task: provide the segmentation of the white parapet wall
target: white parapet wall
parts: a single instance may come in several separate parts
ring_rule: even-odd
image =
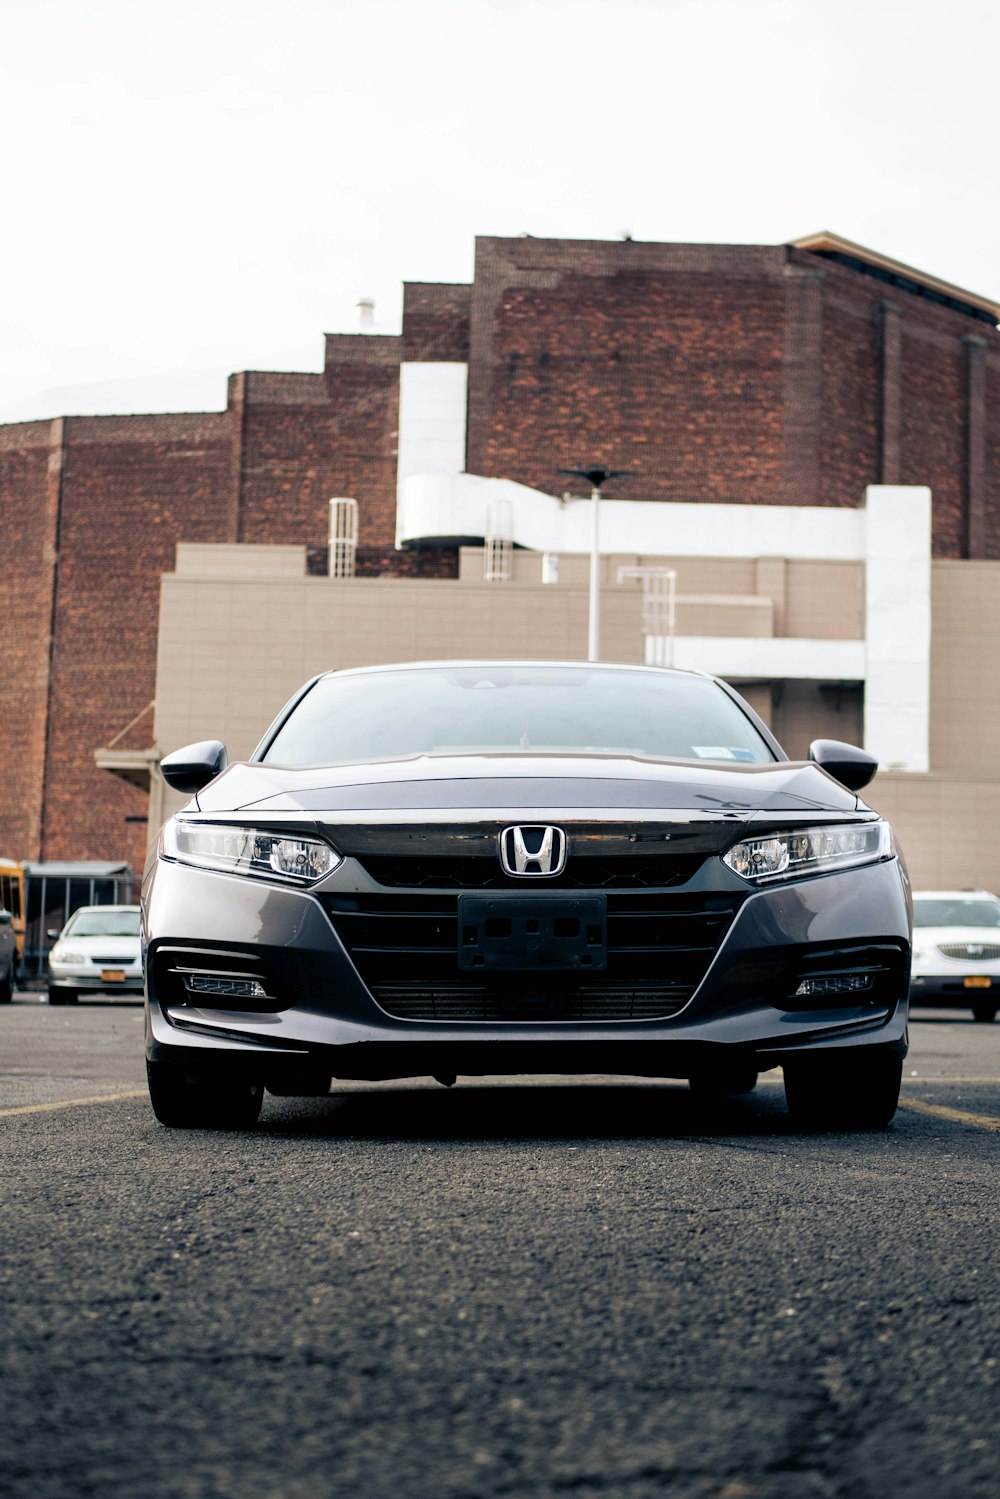
[[[931,607],[931,489],[913,486],[873,486],[866,491],[865,578],[866,608],[865,746],[886,770],[929,771]]]
[[[679,636],[673,640],[671,665],[738,680],[858,681],[866,678],[865,641],[849,639],[813,639],[769,636],[765,637]],[[664,664],[663,645],[654,638],[647,641],[647,660],[652,664]]]
[[[602,500],[600,549],[604,555],[637,555],[647,558],[771,558],[861,562],[865,566],[866,640],[677,638],[671,648],[674,663],[736,678],[757,676],[781,679],[865,681],[865,746],[888,769],[925,773],[929,769],[931,490],[918,486],[870,486],[863,508]],[[590,550],[590,500],[563,500],[516,483],[448,470],[419,472],[401,412],[399,484],[397,498],[397,545],[485,537],[490,503],[501,499],[510,503],[513,545],[544,553],[585,554]],[[452,451],[456,450],[457,400],[450,409]],[[428,410],[433,377],[422,375]],[[447,408],[442,393],[438,412]]]
[[[864,555],[865,519],[860,510],[819,507],[605,500],[601,504],[601,549],[604,554],[679,557],[784,557],[820,560],[861,560]],[[410,473],[399,485],[397,503],[397,545],[440,539],[486,536],[488,506],[500,499],[510,503],[515,545],[549,553],[588,553],[590,548],[590,499],[565,501],[512,481],[461,473]]]

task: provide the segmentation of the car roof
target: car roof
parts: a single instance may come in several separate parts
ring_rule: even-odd
[[[438,669],[501,668],[506,669],[532,667],[543,669],[577,669],[604,672],[626,671],[643,673],[660,677],[672,675],[716,680],[711,674],[685,668],[648,666],[641,663],[606,662],[590,662],[577,659],[478,658],[450,658],[396,662],[328,670],[319,676],[373,675],[404,670]]]

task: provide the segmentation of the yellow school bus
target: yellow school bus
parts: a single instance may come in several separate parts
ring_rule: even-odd
[[[0,907],[10,912],[12,916],[12,924],[15,935],[17,953],[19,961],[23,949],[25,926],[24,869],[21,863],[0,857]]]

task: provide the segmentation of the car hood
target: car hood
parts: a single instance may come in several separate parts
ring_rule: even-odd
[[[914,927],[913,936],[914,944],[921,946],[947,944],[977,944],[981,946],[993,946],[1000,945],[1000,928],[988,928],[980,926],[966,926],[927,927]]]
[[[59,940],[68,948],[76,948],[85,953],[99,952],[108,956],[137,958],[140,951],[140,936],[101,936],[97,935],[79,936],[71,933],[67,936],[61,936]]]
[[[234,763],[198,795],[190,809],[212,814],[242,813],[340,815],[354,821],[361,814],[445,814],[536,811],[550,815],[600,811],[605,816],[636,811],[655,818],[657,811],[715,815],[731,823],[760,815],[847,814],[868,810],[859,799],[811,762],[781,762],[762,765],[658,761],[619,756],[509,755],[418,756],[405,760],[298,769],[258,763]]]

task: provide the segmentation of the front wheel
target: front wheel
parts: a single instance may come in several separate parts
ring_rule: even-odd
[[[0,1003],[8,1003],[12,1002],[13,994],[13,966],[10,967],[5,977],[0,983]]]
[[[238,1129],[252,1126],[259,1117],[263,1098],[263,1085],[260,1081],[229,1073],[210,1074],[190,1071],[183,1065],[146,1061],[147,1077],[150,1099],[154,1115],[161,1124],[174,1128]]]
[[[983,1023],[992,1023],[998,1011],[998,1005],[990,1003],[976,1003],[971,1006],[972,1013],[975,1021]]]
[[[894,1052],[858,1049],[789,1059],[783,1066],[786,1102],[792,1122],[796,1127],[809,1130],[838,1130],[885,1129],[896,1112],[901,1082],[903,1058]]]

